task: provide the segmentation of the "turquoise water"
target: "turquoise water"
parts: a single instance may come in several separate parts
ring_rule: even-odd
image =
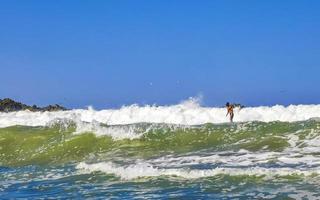
[[[182,179],[178,177],[166,177],[142,178],[134,180],[126,181],[121,180],[116,176],[98,172],[87,174],[81,174],[77,173],[75,167],[71,165],[66,166],[48,167],[31,166],[16,168],[1,168],[1,184],[0,188],[1,194],[1,198],[5,199],[14,198],[86,198],[103,199],[107,198],[122,199],[126,199],[130,198],[135,199],[151,199],[155,198],[162,199],[174,198],[189,199],[204,199],[208,198],[227,199],[298,199],[303,196],[307,199],[319,198],[319,179],[314,177],[307,178],[295,176],[289,177],[277,178],[273,180],[266,181],[259,177],[243,176],[227,176],[221,175],[192,180],[188,179]]]
[[[230,124],[209,124],[190,126],[164,124],[142,123],[126,125],[110,126],[103,124],[95,124],[95,128],[90,131],[78,132],[79,125],[71,121],[67,122],[58,121],[49,125],[36,127],[24,126],[13,126],[0,129],[0,194],[2,199],[19,198],[53,198],[82,198],[103,199],[107,198],[120,199],[223,199],[320,199],[320,123],[317,119],[297,122],[246,122]],[[116,135],[130,133],[128,137],[114,137]],[[109,134],[101,134],[102,130]]]

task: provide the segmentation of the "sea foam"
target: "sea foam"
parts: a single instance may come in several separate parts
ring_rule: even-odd
[[[89,164],[82,162],[75,167],[79,170],[90,173],[96,171],[100,171],[109,174],[113,174],[119,177],[124,180],[130,180],[145,177],[173,176],[189,179],[193,179],[216,176],[217,175],[222,175],[239,176],[243,175],[252,176],[263,176],[267,178],[271,178],[277,176],[285,176],[296,175],[309,176],[319,174],[320,170],[319,168],[309,169],[296,169],[288,167],[276,168],[252,167],[242,168],[219,167],[212,169],[193,169],[171,168],[159,168],[143,162],[126,166],[122,166],[115,164],[111,162],[102,162],[93,164]]]
[[[32,126],[45,126],[57,119],[62,119],[71,120],[75,122],[101,123],[109,125],[118,125],[139,123],[143,122],[152,123],[161,123],[187,125],[195,125],[207,123],[224,123],[229,121],[228,117],[226,117],[226,108],[208,107],[203,107],[195,100],[191,99],[180,104],[167,106],[152,106],[148,105],[144,106],[132,105],[128,106],[124,106],[118,109],[107,109],[98,111],[91,108],[85,109],[76,109],[67,111],[49,112],[38,112],[24,111],[5,113],[0,113],[0,127],[5,127],[17,125]],[[265,106],[255,107],[249,107],[240,109],[236,107],[234,120],[235,122],[258,121],[266,122],[277,121],[291,122],[307,120],[311,118],[320,118],[320,105],[294,105],[286,106],[276,105],[269,107]]]

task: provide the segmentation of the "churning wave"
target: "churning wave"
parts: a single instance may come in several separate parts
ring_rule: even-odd
[[[65,187],[60,181],[81,179],[75,185],[83,183],[88,187],[87,181],[95,181],[99,185],[108,185],[113,182],[118,190],[119,182],[127,190],[129,184],[160,185],[164,183],[183,185],[188,182],[188,187],[194,188],[194,183],[208,185],[208,189],[217,188],[222,191],[229,187],[231,192],[223,192],[224,196],[235,190],[247,193],[252,186],[256,191],[256,185],[266,184],[268,192],[259,197],[275,197],[279,193],[290,193],[290,197],[304,197],[307,190],[309,199],[319,199],[320,163],[320,105],[301,105],[239,108],[235,109],[235,123],[229,123],[225,108],[202,107],[196,100],[192,99],[177,105],[165,106],[125,106],[119,109],[95,110],[91,108],[54,112],[33,112],[25,111],[6,113],[0,113],[0,167],[2,183],[8,188],[17,187],[23,191],[25,185],[17,181],[31,182],[39,181],[42,186],[44,181],[52,181]],[[287,186],[294,183],[294,187],[288,189]],[[270,191],[269,185],[276,189]],[[101,184],[100,180],[105,180],[105,184]],[[252,198],[257,193],[250,193]],[[103,196],[107,189],[103,188]],[[295,187],[300,188],[300,194]]]
[[[163,106],[156,106],[152,105],[140,106],[136,105],[124,106],[119,109],[107,109],[98,111],[91,108],[85,109],[76,109],[67,111],[49,112],[37,112],[23,111],[7,113],[0,113],[0,128],[17,125],[28,126],[45,126],[58,119],[67,120],[79,123],[83,122],[92,123],[100,123],[110,125],[119,125],[141,123],[160,123],[186,125],[196,125],[208,123],[224,123],[228,121],[225,108],[211,107],[202,107],[196,99],[192,98],[177,105]],[[269,107],[265,106],[256,107],[236,108],[234,122],[245,122],[252,121],[269,122],[276,121],[289,122],[302,121],[320,117],[320,105],[292,105],[288,106],[277,105]]]

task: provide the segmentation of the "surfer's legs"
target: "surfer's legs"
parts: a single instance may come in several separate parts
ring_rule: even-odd
[[[233,121],[234,114],[232,113],[230,113],[230,122],[234,122]]]

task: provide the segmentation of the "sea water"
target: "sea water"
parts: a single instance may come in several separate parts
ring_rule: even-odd
[[[174,106],[125,106],[121,108],[97,111],[91,108],[56,112],[34,112],[24,111],[0,114],[0,199],[27,199],[58,199],[88,198],[95,199],[320,199],[320,119],[320,105],[300,105],[264,107],[255,107],[235,109],[235,123],[228,123],[225,108],[202,107],[194,101],[188,101]]]

